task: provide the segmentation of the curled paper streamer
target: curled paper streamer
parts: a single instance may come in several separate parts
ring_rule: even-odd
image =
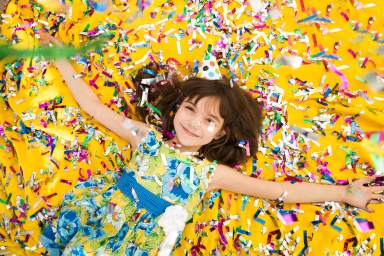
[[[69,46],[53,47],[39,47],[32,49],[16,49],[9,45],[0,45],[0,58],[11,57],[20,58],[37,57],[37,56],[46,58],[47,59],[66,58],[71,57],[83,52],[96,48],[101,47],[105,40],[106,39],[101,39],[90,42],[81,47],[77,48]]]
[[[364,78],[372,90],[377,91],[384,91],[384,78],[379,76],[376,72],[372,72],[372,71],[366,74]]]
[[[306,137],[312,140],[317,142],[320,138],[320,135],[317,134],[302,128],[295,126],[290,126],[291,129],[295,132],[301,134]]]
[[[284,55],[277,58],[276,59],[274,63],[274,65],[278,67],[279,66],[286,65],[284,66],[289,66],[296,69],[300,67],[302,63],[302,58],[298,56],[290,55],[291,56],[285,55]]]
[[[333,65],[330,65],[329,69],[335,73],[335,74],[339,76],[342,81],[342,86],[340,88],[341,90],[345,90],[348,89],[349,85],[347,77],[341,72]]]

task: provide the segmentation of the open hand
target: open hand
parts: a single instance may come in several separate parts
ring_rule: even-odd
[[[348,204],[352,206],[360,208],[365,210],[368,212],[373,212],[373,210],[367,207],[369,203],[380,203],[384,202],[384,197],[383,193],[384,189],[384,186],[365,186],[365,184],[373,183],[379,176],[371,176],[373,177],[368,177],[355,180],[353,183],[348,185],[345,190],[344,195],[343,201]]]

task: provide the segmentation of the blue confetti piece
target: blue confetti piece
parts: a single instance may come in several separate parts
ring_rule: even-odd
[[[18,133],[23,134],[28,134],[32,131],[31,130],[28,126],[27,128],[24,123],[20,120],[19,125],[20,123],[21,131]]]
[[[199,65],[199,61],[197,60],[195,60],[193,68],[194,73],[198,73],[199,69],[198,67]]]
[[[242,199],[242,205],[241,209],[243,212],[249,199],[249,197],[247,196],[243,196]]]
[[[176,13],[176,11],[172,11],[167,17],[167,19],[171,19]]]
[[[265,221],[264,220],[260,218],[256,218],[255,221],[263,225],[265,224]]]
[[[237,231],[237,233],[246,235],[251,236],[252,233],[248,231],[238,228]]]
[[[297,23],[301,23],[310,21],[318,17],[318,14],[314,14],[298,21],[297,22]]]

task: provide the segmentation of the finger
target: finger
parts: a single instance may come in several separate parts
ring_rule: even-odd
[[[41,37],[43,43],[51,43],[55,45],[62,46],[62,43],[57,39],[48,33],[41,33],[40,37]]]
[[[374,213],[374,210],[370,208],[367,206],[364,208],[363,209],[363,210],[369,213]]]
[[[372,193],[382,193],[384,190],[384,186],[373,186],[366,189],[368,190],[368,191]]]
[[[370,200],[370,203],[377,204],[383,203],[384,201],[384,200],[379,200],[374,199]]]
[[[57,45],[61,45],[62,44],[61,41],[49,34],[46,34],[48,39],[53,43],[55,43]]]
[[[38,36],[40,36],[40,42],[45,45],[48,45],[50,42],[49,38],[48,38],[46,33],[42,33]]]
[[[383,202],[384,202],[384,195],[379,194],[375,194],[371,196],[372,199],[379,200]]]
[[[371,182],[377,178],[377,175],[374,175],[372,176],[361,178],[355,181],[354,184],[359,185],[363,185]]]

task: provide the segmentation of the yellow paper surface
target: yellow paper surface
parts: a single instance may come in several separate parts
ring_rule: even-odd
[[[113,42],[121,46],[119,54],[113,43],[102,54],[94,54],[91,60],[94,64],[83,79],[88,82],[98,74],[97,84],[99,89],[93,88],[103,103],[109,104],[114,95],[114,88],[103,86],[105,80],[115,81],[124,90],[135,71],[150,61],[148,53],[165,62],[171,57],[181,63],[177,68],[183,74],[191,73],[195,60],[202,61],[208,45],[217,45],[223,34],[202,29],[208,26],[210,13],[224,16],[232,30],[225,32],[229,47],[238,48],[253,40],[260,45],[251,55],[240,52],[232,71],[252,90],[258,83],[258,77],[275,77],[273,83],[284,91],[282,98],[285,111],[281,111],[287,126],[314,128],[309,121],[325,113],[340,116],[333,125],[327,124],[317,143],[299,143],[298,149],[306,166],[300,169],[286,167],[287,174],[300,177],[311,174],[320,183],[321,175],[319,165],[327,166],[333,180],[346,180],[365,176],[369,165],[374,168],[372,154],[383,155],[383,144],[372,142],[364,134],[357,142],[338,139],[334,130],[346,136],[347,119],[360,113],[354,120],[364,133],[384,131],[383,93],[372,89],[368,83],[363,83],[362,79],[370,71],[383,75],[383,39],[381,33],[375,40],[375,35],[383,31],[382,1],[271,1],[269,9],[274,8],[282,14],[280,18],[258,22],[257,15],[252,18],[250,5],[239,1],[189,3],[185,1],[154,1],[140,13],[135,2],[129,2],[125,8],[122,2],[102,13],[84,14],[87,8],[82,1],[74,0],[65,14],[66,22],[58,27],[57,37],[63,41],[78,46],[90,39],[80,33],[88,26],[88,31],[109,24],[115,25]],[[0,223],[15,218],[17,222],[0,228],[0,250],[18,255],[36,255],[43,251],[38,242],[40,232],[39,222],[33,215],[42,208],[55,210],[59,206],[64,194],[72,188],[79,178],[117,168],[130,160],[128,144],[81,111],[55,69],[50,65],[42,78],[41,70],[29,72],[28,67],[38,67],[42,61],[37,58],[23,60],[20,68],[14,68],[15,58],[8,57],[1,60],[2,77],[0,126],[5,134],[0,137],[1,191]],[[319,255],[334,255],[348,250],[354,255],[360,248],[365,256],[371,249],[374,255],[381,255],[380,242],[384,238],[383,205],[371,205],[375,213],[340,211],[343,207],[330,210],[322,205],[285,205],[284,210],[296,210],[298,220],[288,225],[281,221],[275,209],[265,201],[222,191],[209,207],[210,194],[206,196],[204,212],[196,214],[185,230],[175,255],[207,255],[211,254],[232,255],[260,255],[277,253]],[[40,2],[44,10],[31,5],[29,1],[10,1],[1,25],[1,32],[9,42],[18,37],[17,48],[30,48],[39,45],[30,26],[32,22],[45,22],[51,26],[55,24],[53,16],[43,16],[48,11],[61,12],[56,3]],[[339,60],[326,59],[329,65],[334,65],[348,79],[348,91],[357,96],[353,98],[340,94],[327,101],[327,106],[318,103],[326,83],[331,88],[337,83],[342,86],[341,77],[325,67],[321,59],[315,60],[309,58],[323,50],[330,55],[339,56]],[[258,155],[257,165],[261,178],[283,180],[285,176],[274,176],[283,170],[272,168],[276,161],[270,151],[282,141],[283,128],[264,142],[270,149]],[[256,61],[266,57],[268,51],[272,60],[285,53],[302,56],[304,62],[298,70],[288,66],[275,67],[271,63],[248,65],[252,60]],[[92,138],[84,149],[88,157],[80,161],[66,159],[72,143],[77,139],[81,146],[86,139],[89,126],[96,127],[98,136]],[[45,126],[43,120],[47,120],[47,112],[38,106],[59,96],[64,97],[61,105],[74,108],[68,112],[64,108],[56,108],[56,123],[52,121]],[[180,18],[188,11],[207,16],[206,24],[200,24],[201,29],[193,29],[190,21]],[[332,19],[332,23],[297,22],[316,13],[320,17]],[[366,232],[357,228],[354,223],[358,218],[373,223],[374,228]],[[126,70],[120,75],[116,67],[124,48],[131,61],[120,64]],[[82,116],[72,127],[67,113],[78,113]],[[35,129],[34,133],[21,134],[20,120],[28,127]],[[359,161],[356,168],[345,167],[350,155]],[[150,47],[131,49],[133,43],[149,41]],[[253,172],[252,159],[242,168],[249,175]],[[316,90],[305,97],[297,96],[296,90]],[[47,137],[56,139],[56,146],[51,154]],[[13,77],[18,72],[22,73],[19,91]],[[307,82],[304,86],[289,83],[294,77]],[[359,97],[357,91],[365,92],[372,102]],[[112,74],[112,80],[99,73],[102,69]],[[202,44],[190,50],[192,39]],[[26,202],[27,209],[19,209],[21,199]],[[246,26],[251,33],[242,30],[242,36],[236,31]],[[240,59],[246,72],[242,75],[239,66]],[[85,67],[74,62],[79,73]],[[30,187],[30,180],[35,180],[38,187]],[[28,113],[37,115],[31,119],[25,117]],[[372,25],[367,26],[370,16],[374,19]],[[228,69],[222,68],[222,74],[229,75]],[[324,223],[314,224],[320,216]],[[266,210],[254,217],[259,208]],[[121,94],[129,103],[129,94]],[[234,58],[236,50],[226,60]],[[114,111],[119,109],[112,103]],[[340,45],[335,51],[335,43]],[[248,64],[244,61],[249,56]],[[367,57],[366,65],[362,65]]]

